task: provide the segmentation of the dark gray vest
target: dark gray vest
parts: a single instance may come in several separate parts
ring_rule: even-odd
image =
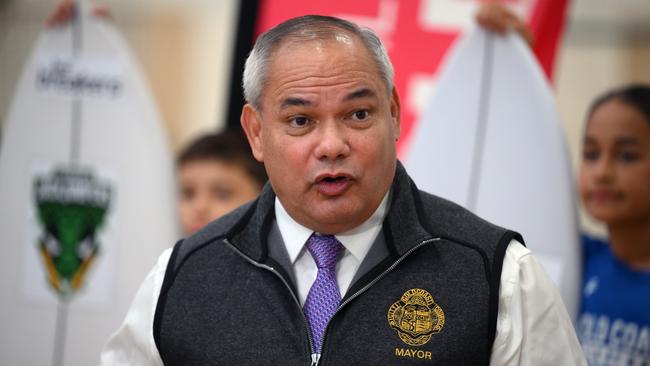
[[[516,233],[489,224],[453,203],[417,190],[399,163],[394,181],[391,206],[383,225],[383,231],[359,269],[337,312],[328,324],[319,365],[382,365],[405,364],[440,365],[475,365],[488,364],[495,334],[501,266],[508,243],[514,238],[521,239]],[[311,361],[311,342],[297,297],[287,255],[276,227],[273,207],[274,195],[268,184],[258,200],[211,224],[195,235],[176,245],[166,272],[154,319],[154,338],[165,365],[309,365]]]

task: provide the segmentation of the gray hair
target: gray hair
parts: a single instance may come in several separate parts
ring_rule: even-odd
[[[245,99],[257,109],[261,108],[262,93],[268,81],[268,71],[271,57],[274,51],[288,39],[301,41],[318,40],[335,38],[339,30],[343,30],[359,38],[371,54],[387,89],[389,96],[392,92],[393,86],[394,70],[386,51],[378,36],[370,29],[362,28],[351,22],[334,17],[315,15],[307,15],[288,20],[263,33],[257,40],[246,61],[243,76],[243,90]]]

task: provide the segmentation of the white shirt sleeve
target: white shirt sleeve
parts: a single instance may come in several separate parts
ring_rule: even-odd
[[[513,241],[507,248],[503,264],[500,287],[497,329],[491,357],[491,365],[587,365],[574,329],[558,290],[529,249]]]
[[[146,277],[135,296],[123,323],[104,346],[100,358],[100,365],[105,366],[136,365],[141,366],[162,366],[163,364],[153,338],[153,319],[166,269],[172,252],[171,248],[164,251],[153,268]]]

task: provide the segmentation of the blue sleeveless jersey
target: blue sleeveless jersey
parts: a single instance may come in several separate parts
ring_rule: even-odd
[[[593,366],[604,365],[650,365],[650,271],[637,271],[630,268],[624,263],[615,258],[607,243],[601,240],[583,236],[582,240],[584,253],[584,269],[582,301],[578,325],[578,334],[589,365]]]

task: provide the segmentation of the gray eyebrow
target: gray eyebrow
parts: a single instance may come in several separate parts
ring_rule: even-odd
[[[288,97],[282,101],[280,108],[283,109],[296,106],[310,106],[314,103],[306,99],[297,97]],[[344,101],[348,101],[356,99],[364,98],[369,97],[375,97],[376,93],[368,88],[364,88],[357,90],[350,93],[344,97]]]
[[[301,98],[294,97],[290,97],[283,100],[280,107],[282,109],[284,109],[295,106],[311,106],[312,102],[308,100]]]
[[[363,98],[368,97],[375,97],[376,93],[370,89],[368,88],[364,88],[357,90],[345,96],[344,101],[349,101],[355,99]]]

